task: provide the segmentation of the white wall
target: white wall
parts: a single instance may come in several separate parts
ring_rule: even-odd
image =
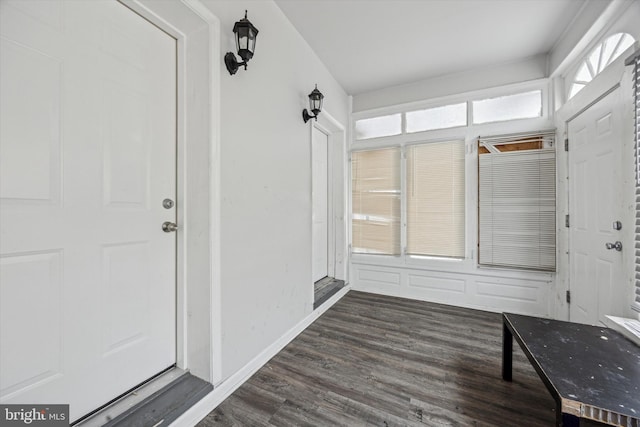
[[[220,56],[221,78],[221,241],[222,379],[227,378],[312,312],[311,288],[311,172],[309,124],[303,124],[301,110],[308,107],[308,94],[316,83],[325,96],[325,110],[345,126],[348,122],[348,97],[273,1],[229,1],[205,0],[204,4],[220,19],[222,52],[235,51],[232,29],[235,22],[244,16],[244,10],[248,9],[248,18],[259,30],[254,58],[250,62],[247,70],[241,69],[233,76],[229,75]]]
[[[623,0],[585,0],[580,11],[574,18],[561,37],[555,44],[549,55],[549,72],[551,76],[558,70],[564,67],[575,59],[574,49],[583,49],[588,39],[594,37],[605,23],[607,17],[602,14],[609,8],[611,13]]]

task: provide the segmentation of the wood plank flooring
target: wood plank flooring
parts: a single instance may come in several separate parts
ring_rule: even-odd
[[[404,299],[351,291],[279,353],[203,420],[198,426],[503,426],[553,426],[555,421],[554,402],[519,347],[514,345],[513,383],[501,380],[501,340],[502,326],[499,314]]]

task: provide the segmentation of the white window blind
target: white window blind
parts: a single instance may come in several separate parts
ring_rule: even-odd
[[[390,255],[400,255],[400,218],[401,214],[400,197],[401,186],[400,175],[400,148],[390,148],[386,149],[352,152],[352,252],[357,253],[368,253]]]
[[[489,150],[479,151],[479,264],[483,265],[554,271],[556,266],[555,230],[556,226],[555,148],[539,148],[531,149],[532,145],[540,147],[550,146],[549,140],[553,141],[553,133],[544,135],[503,137],[496,139],[480,139],[480,144]],[[505,147],[504,151],[500,151],[500,147]]]
[[[407,253],[413,255],[452,257],[464,258],[465,242],[465,141],[442,142],[407,146]]]
[[[637,311],[640,311],[640,51],[636,51],[631,57],[626,60],[625,64],[633,66],[632,83],[633,97],[635,109],[634,128],[634,136],[635,140],[634,151],[636,174],[635,197],[636,209],[635,230],[635,290],[632,302],[632,308]]]

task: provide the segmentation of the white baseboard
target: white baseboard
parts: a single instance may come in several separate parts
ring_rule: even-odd
[[[238,371],[222,382],[211,392],[184,413],[171,424],[171,427],[189,427],[194,426],[228,397],[245,382],[265,364],[288,344],[344,296],[351,289],[351,285],[347,284],[328,300],[263,351]]]

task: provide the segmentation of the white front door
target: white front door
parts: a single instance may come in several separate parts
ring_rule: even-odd
[[[176,40],[116,1],[4,0],[0,1],[0,130],[0,317],[0,402],[8,404],[69,404],[72,422],[175,363],[175,259],[176,233],[164,233],[161,226],[164,221],[176,221],[176,208],[163,208],[163,199],[176,200]]]
[[[613,248],[607,249],[606,244],[623,240],[621,234],[629,230],[614,230],[614,223],[622,218],[620,160],[622,143],[621,126],[622,107],[620,97],[620,89],[616,89],[568,123],[569,153],[569,211],[570,215],[569,248],[570,285],[571,299],[569,306],[570,321],[589,324],[603,322],[605,314],[612,314],[612,295],[622,277],[622,253]],[[631,227],[630,223],[622,226]]]
[[[329,255],[328,238],[328,232],[329,228],[328,219],[328,198],[329,194],[328,175],[328,136],[324,133],[315,127],[312,127],[312,202],[313,207],[312,212],[313,233],[312,234],[312,276],[314,282],[328,276],[328,259]]]

